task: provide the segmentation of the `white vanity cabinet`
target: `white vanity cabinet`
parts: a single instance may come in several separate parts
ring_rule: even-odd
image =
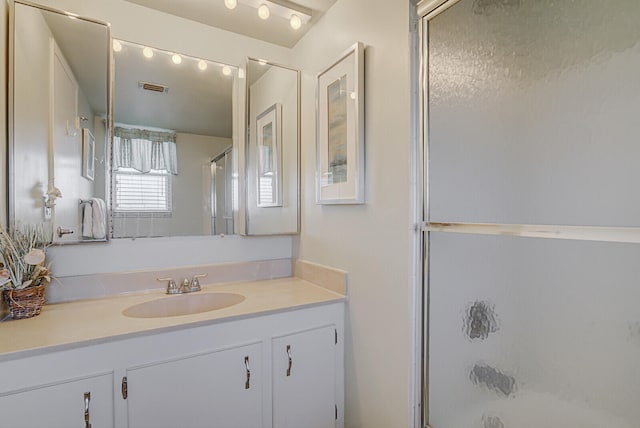
[[[128,428],[172,428],[176,427],[243,428],[262,427],[262,372],[261,343],[254,344],[190,356],[128,369],[126,373],[127,409]]]
[[[110,373],[101,375],[59,381],[52,383],[27,387],[21,390],[7,392],[0,395],[0,427],[13,428],[105,428],[114,426],[113,411],[113,375]],[[42,370],[42,367],[34,367],[34,370]]]
[[[91,428],[193,428],[202,427],[227,428],[342,428],[344,393],[344,345],[342,340],[344,328],[344,302],[338,301],[243,316],[193,322],[157,328],[147,319],[126,321],[132,325],[129,333],[116,337],[105,337],[91,343],[73,343],[52,349],[27,350],[22,354],[0,354],[0,428],[87,428],[84,419],[84,393],[90,393],[89,410]]]
[[[335,324],[273,338],[272,342],[273,364],[273,428],[335,428],[338,412],[336,393],[336,360],[337,332]]]

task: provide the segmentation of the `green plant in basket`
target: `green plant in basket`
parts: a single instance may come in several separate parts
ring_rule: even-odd
[[[53,238],[53,231],[41,225],[30,225],[19,229],[9,230],[0,227],[0,291],[7,290],[21,290],[48,284],[52,278],[50,264],[45,264],[46,258],[46,249],[51,245]]]

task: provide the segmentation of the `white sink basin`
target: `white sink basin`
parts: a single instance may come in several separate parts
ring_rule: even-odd
[[[233,293],[197,293],[193,294],[184,294],[167,297],[131,306],[123,311],[124,316],[139,318],[152,318],[177,316],[193,314],[211,311],[228,307],[239,303],[245,300],[245,296]]]

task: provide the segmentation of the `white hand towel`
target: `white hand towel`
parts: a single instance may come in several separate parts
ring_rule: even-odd
[[[83,208],[82,236],[88,238],[93,238],[93,211],[92,204],[88,202],[85,202]]]
[[[92,203],[92,237],[95,239],[104,239],[106,236],[106,204],[102,199],[98,198],[91,198]]]

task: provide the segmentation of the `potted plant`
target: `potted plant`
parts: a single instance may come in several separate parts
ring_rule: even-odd
[[[28,226],[21,229],[9,230],[0,227],[0,289],[4,301],[8,307],[11,318],[16,319],[33,317],[39,314],[45,302],[45,286],[50,283],[52,278],[50,266],[45,264],[46,258],[46,249],[52,244],[52,233],[48,231],[41,225]]]

